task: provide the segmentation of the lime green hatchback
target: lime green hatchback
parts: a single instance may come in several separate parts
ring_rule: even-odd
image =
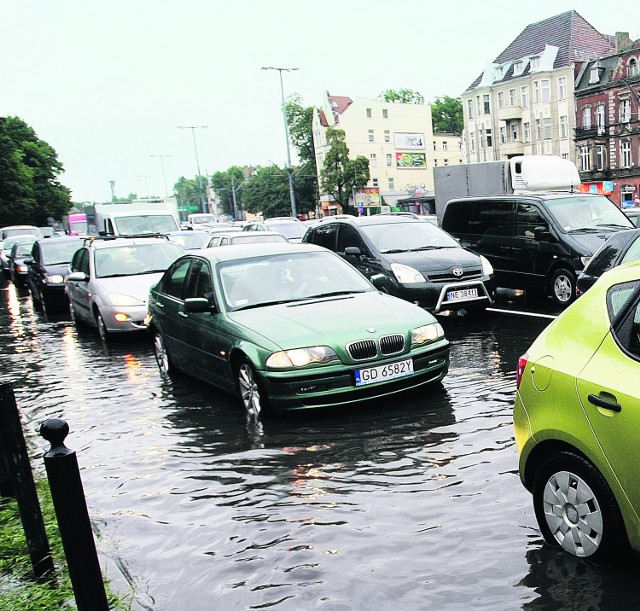
[[[514,424],[521,480],[533,496],[535,514],[545,540],[576,556],[607,564],[623,561],[629,550],[640,551],[640,478],[636,471],[640,445],[640,264],[633,263],[612,269],[543,331],[518,363]]]

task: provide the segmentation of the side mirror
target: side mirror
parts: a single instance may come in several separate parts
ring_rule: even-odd
[[[385,284],[387,280],[386,276],[383,274],[374,274],[374,275],[370,277],[370,280],[373,285],[378,289],[382,289],[382,288]]]
[[[34,263],[34,259],[32,257],[28,257],[24,259],[23,262],[26,265],[31,265]]]
[[[66,277],[67,281],[72,281],[81,282],[88,281],[88,276],[83,272],[72,272]]]
[[[553,241],[553,237],[549,229],[543,226],[539,226],[534,228],[534,239],[538,241],[544,241],[549,242]]]
[[[344,253],[345,251],[345,255],[349,257],[349,256],[358,257],[361,255],[361,250],[357,247],[346,247]]]
[[[203,313],[215,311],[215,307],[210,303],[208,299],[204,298],[187,298],[184,302],[184,308],[187,313]]]

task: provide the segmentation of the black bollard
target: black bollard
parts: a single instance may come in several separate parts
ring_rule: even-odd
[[[40,434],[51,443],[51,449],[44,456],[44,460],[61,537],[78,611],[108,611],[109,607],[99,564],[75,451],[65,447],[64,441],[69,431],[67,423],[60,419],[49,419],[40,427]]]
[[[39,580],[46,580],[52,578],[54,569],[43,519],[32,472],[19,414],[12,387],[8,384],[0,384],[0,461],[3,465],[2,474],[5,479],[2,483],[3,493],[8,492],[15,496],[35,577]]]

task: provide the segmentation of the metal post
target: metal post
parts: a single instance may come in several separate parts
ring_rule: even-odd
[[[200,128],[204,129],[209,126],[204,125],[199,126],[178,126],[179,129],[191,129],[192,133],[194,148],[195,155],[197,167],[198,184],[200,195],[201,212],[207,212],[205,204],[205,200],[203,192],[202,184],[202,180],[199,163],[198,153],[195,133],[195,129]]]
[[[168,192],[167,188],[165,171],[163,158],[167,158],[172,156],[173,155],[161,154],[153,154],[149,156],[152,157],[156,157],[160,158],[162,172],[164,188],[165,190],[165,197],[168,197]]]
[[[54,568],[51,556],[43,518],[36,490],[19,414],[12,387],[8,384],[1,384],[0,389],[0,455],[5,473],[9,478],[8,486],[16,499],[26,539],[27,546],[35,575],[37,579],[52,577]]]
[[[51,448],[44,456],[44,460],[61,537],[78,611],[108,611],[109,607],[99,564],[75,451],[65,447],[64,441],[70,429],[64,420],[53,418],[43,423],[40,429],[40,434],[51,443]]]
[[[234,219],[237,221],[241,219],[238,219],[238,212],[236,196],[235,181],[233,175],[231,176],[232,192],[232,199],[233,203]]]

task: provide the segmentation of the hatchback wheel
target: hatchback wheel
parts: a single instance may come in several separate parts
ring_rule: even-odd
[[[154,336],[154,352],[157,364],[163,378],[169,377],[173,370],[173,366],[166,347],[164,339],[160,332],[156,332]]]
[[[98,330],[100,337],[103,342],[107,342],[109,337],[109,333],[107,329],[103,318],[99,310],[96,314],[96,322]]]
[[[558,304],[563,306],[567,305],[575,298],[576,282],[575,274],[568,270],[563,268],[555,271],[551,278],[551,295]]]
[[[558,545],[574,556],[588,558],[593,561],[608,564],[617,563],[624,559],[629,546],[620,512],[614,497],[602,475],[583,457],[568,451],[563,451],[549,457],[541,466],[534,483],[533,496],[535,514],[545,540],[552,545]]]
[[[79,331],[83,329],[85,324],[77,315],[74,306],[70,301],[69,306],[69,313],[70,317],[76,328]]]
[[[243,358],[236,370],[236,375],[237,387],[244,409],[249,416],[258,416],[262,410],[265,399],[262,396],[254,368],[247,358]]]

